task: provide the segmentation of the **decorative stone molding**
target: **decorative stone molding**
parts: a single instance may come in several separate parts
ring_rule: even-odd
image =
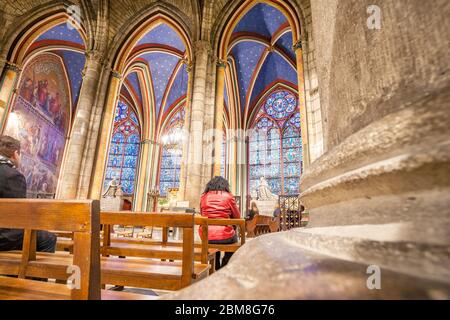
[[[228,61],[224,60],[217,58],[216,62],[216,66],[219,68],[226,68],[227,66],[227,62]]]
[[[87,59],[89,60],[93,60],[97,61],[102,62],[104,58],[104,56],[102,52],[98,50],[87,50],[85,54]]]
[[[111,75],[115,78],[120,79],[118,80],[122,79],[123,75],[117,71],[116,70],[112,70],[111,73]]]
[[[186,65],[186,70],[189,74],[193,69],[193,62],[185,58],[181,60],[181,63]]]
[[[211,45],[208,41],[204,40],[199,40],[194,43],[195,51],[197,53],[201,52],[205,52],[209,54],[211,53],[212,47],[211,49]]]
[[[299,40],[293,45],[292,49],[293,47],[294,52],[299,49],[303,49],[303,43],[307,41],[303,40]]]
[[[421,99],[397,112],[392,113],[369,125],[345,139],[338,148],[334,148],[312,163],[302,177],[301,186],[304,191],[319,183],[369,164],[388,159],[392,157],[411,152],[411,148],[418,149],[420,145],[425,146],[436,145],[440,142],[447,140],[450,133],[448,126],[450,115],[445,107],[450,99],[450,93],[447,93],[434,100]]]
[[[22,70],[22,68],[18,65],[9,61],[6,61],[5,64],[5,69],[8,70],[15,71],[13,72],[20,73]]]

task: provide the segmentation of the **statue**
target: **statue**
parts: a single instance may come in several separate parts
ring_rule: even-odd
[[[119,211],[123,210],[123,193],[120,185],[117,178],[113,176],[113,179],[109,183],[107,188],[105,192],[102,196],[100,203],[101,209],[103,211]]]
[[[279,197],[271,192],[273,191],[271,191],[267,181],[265,178],[266,177],[261,177],[259,186],[257,188],[257,194],[258,200],[277,200],[278,198]]]
[[[120,184],[118,182],[115,176],[109,183],[106,191],[103,195],[103,197],[109,197],[111,198],[120,197],[123,195]]]

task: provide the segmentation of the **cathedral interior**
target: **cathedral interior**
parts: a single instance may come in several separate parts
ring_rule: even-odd
[[[450,129],[450,1],[436,0],[429,6],[416,0],[0,0],[0,134],[13,137],[21,142],[21,173],[25,176],[29,201],[100,200],[100,207],[113,206],[118,189],[121,203],[116,211],[159,213],[189,208],[198,213],[204,186],[215,176],[227,178],[243,219],[254,201],[271,212],[277,204],[283,215],[274,233],[270,226],[249,239],[238,248],[227,266],[186,287],[161,295],[162,299],[450,299]],[[370,269],[381,271],[381,288],[369,288]],[[5,258],[0,255],[0,275]]]

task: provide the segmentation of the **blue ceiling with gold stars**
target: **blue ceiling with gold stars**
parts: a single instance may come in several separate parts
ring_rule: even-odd
[[[142,93],[138,76],[136,72],[132,72],[126,78],[128,83],[132,85],[131,86],[135,94],[135,97],[139,102],[142,106],[143,98]]]
[[[44,33],[37,38],[36,41],[51,40],[55,40],[72,42],[80,45],[84,46],[84,42],[79,32],[73,25],[68,22],[66,22],[55,26]]]
[[[74,110],[77,103],[83,78],[82,73],[85,63],[86,59],[83,53],[67,50],[59,50],[55,52],[62,57],[66,69],[68,74],[72,95],[72,103]]]
[[[165,108],[165,112],[181,97],[185,96],[186,94],[188,80],[188,76],[185,63],[183,64],[179,70],[178,69],[177,75],[173,83],[169,93]]]
[[[137,46],[147,44],[160,44],[168,46],[176,49],[182,52],[186,51],[185,50],[185,46],[183,42],[179,36],[171,27],[164,23],[162,23],[147,33],[137,42]]]
[[[165,53],[159,52],[153,52],[142,55],[141,58],[145,59],[149,65],[152,79],[154,94],[154,100],[156,108],[156,113],[158,116],[162,107],[161,102],[162,104],[163,97],[169,83],[171,77],[175,70],[175,68],[178,63],[180,59],[173,55]]]
[[[289,28],[288,20],[279,10],[265,3],[259,3],[252,7],[240,20],[233,31],[231,43],[232,47],[229,53],[235,61],[237,82],[240,100],[240,109],[243,114],[248,107],[254,104],[256,99],[278,82],[288,83],[293,86],[297,86],[297,78],[295,56],[292,46],[292,33]]]
[[[180,36],[172,27],[165,23],[161,23],[142,36],[137,42],[133,50],[137,50],[146,49],[135,59],[147,64],[150,75],[151,83],[153,94],[151,98],[153,102],[150,107],[154,107],[154,112],[157,120],[161,115],[161,109],[165,115],[171,107],[186,95],[188,78],[186,67],[184,64],[180,65],[180,60],[184,58],[186,47]],[[138,86],[139,79],[137,77],[131,81],[134,87]]]
[[[233,32],[250,32],[254,33],[259,34],[266,37],[271,38],[274,34],[283,24],[287,23],[287,19],[280,11],[273,7],[265,3],[261,3],[254,6],[239,22],[235,28]]]

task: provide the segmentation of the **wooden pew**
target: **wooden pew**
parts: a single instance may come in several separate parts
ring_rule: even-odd
[[[101,222],[105,224],[104,229],[116,224],[129,225],[151,225],[159,227],[166,227],[173,226],[183,228],[183,235],[182,262],[168,262],[149,259],[140,259],[105,257],[101,257],[101,281],[103,285],[108,284],[166,290],[179,290],[208,275],[209,265],[194,263],[193,229],[194,225],[194,218],[192,214],[139,214],[127,212],[115,212],[101,213]],[[26,275],[31,277],[54,278],[60,280],[67,280],[67,275],[65,271],[71,258],[69,253],[62,252],[57,254],[37,253],[37,261],[42,267],[39,274],[30,269]],[[6,274],[14,274],[14,267],[21,263],[16,251],[0,253],[0,274],[2,274],[1,265],[7,262],[11,267]],[[105,239],[110,232],[104,231]]]
[[[280,218],[279,216],[275,218],[267,216],[260,215],[256,215],[251,219],[246,221],[246,225],[247,237],[251,238],[263,234],[275,232],[278,232],[280,227]]]
[[[106,255],[125,256],[162,259],[167,260],[182,260],[183,253],[182,250],[182,246],[169,246],[166,244],[167,240],[167,231],[168,227],[162,229],[165,231],[162,242],[154,239],[132,238],[111,238],[111,226],[105,227],[105,232],[109,232],[110,234],[103,243],[102,248],[102,254]],[[201,247],[194,247],[194,260],[206,265],[215,266],[215,254],[218,250],[208,248],[208,219],[203,217],[196,216],[194,219],[195,224],[200,226],[203,231],[203,238],[201,243]],[[210,273],[214,272],[214,268],[210,268]],[[143,213],[147,215],[152,213]]]
[[[107,239],[110,243],[106,246],[102,245],[101,250],[103,255],[109,255],[129,257],[137,257],[170,260],[182,260],[182,242],[177,242],[178,246],[167,245],[168,234],[167,232],[168,228],[163,228],[164,233],[162,242],[154,239],[134,238],[111,238],[112,230],[111,226],[105,228],[110,235]],[[209,248],[207,241],[202,240],[201,244],[196,243],[194,250],[194,260],[211,266],[215,265],[215,253],[219,250]],[[63,233],[56,234],[64,239],[58,238],[57,246],[57,250],[71,252],[73,244],[73,240],[70,240],[71,234]],[[195,216],[194,220],[196,225],[198,225],[203,229],[203,233],[207,240],[208,230],[208,219],[200,216]],[[211,274],[216,270],[211,267],[209,273]],[[142,214],[152,214],[154,213],[140,212]],[[139,212],[133,212],[138,214]]]
[[[99,233],[100,227],[99,206],[98,201],[64,201],[50,200],[0,199],[0,227],[25,229],[23,251],[0,252],[0,274],[19,276],[14,278],[0,276],[0,299],[42,299],[46,300],[59,299],[98,299],[111,300],[154,300],[154,296],[104,290],[100,290],[100,262]],[[36,252],[35,229],[44,230],[61,230],[55,233],[70,234],[73,238],[73,255],[65,254],[40,253]],[[80,290],[70,290],[65,284],[28,280],[23,277],[34,277],[67,280],[68,275],[67,270],[69,265],[75,265],[80,267],[82,278]]]
[[[19,264],[1,263],[0,268],[0,274],[9,274],[18,275],[18,278],[0,277],[0,299],[43,299],[47,300],[62,299],[101,299],[100,280],[99,237],[99,201],[71,201],[8,199],[0,199],[0,228],[24,229],[23,249],[19,254]],[[74,253],[64,271],[68,277],[67,266],[72,264],[80,269],[80,287],[71,289],[65,285],[25,279],[27,275],[31,274],[35,277],[45,277],[50,276],[37,261],[36,244],[36,230],[57,230],[73,232]]]
[[[178,290],[207,276],[210,268],[208,264],[208,243],[203,240],[201,251],[197,251],[201,263],[194,263],[194,236],[193,232],[194,222],[194,214],[176,213],[157,213],[101,212],[101,221],[104,226],[104,234],[102,252],[104,256],[111,255],[162,259],[171,260],[181,260],[181,262],[151,261],[162,272],[155,274],[142,275],[138,280],[134,275],[135,271],[145,270],[146,260],[107,258],[109,265],[102,266],[102,283],[106,283],[169,290]],[[181,250],[168,247],[147,239],[112,239],[110,232],[112,225],[125,224],[139,226],[143,225],[166,228],[171,227],[183,228],[183,240]],[[129,264],[130,272],[123,270],[119,273],[115,273],[110,270],[116,268],[115,264]],[[197,221],[207,228],[207,220]]]

